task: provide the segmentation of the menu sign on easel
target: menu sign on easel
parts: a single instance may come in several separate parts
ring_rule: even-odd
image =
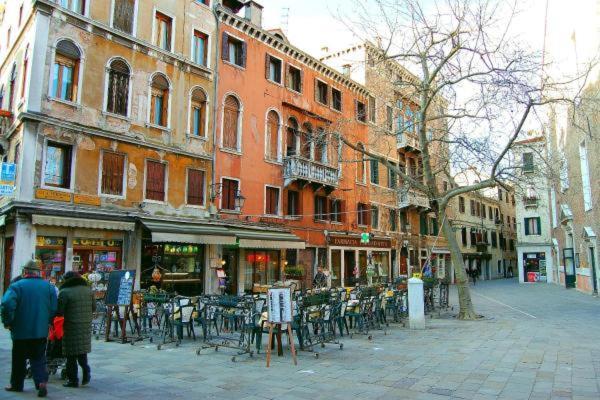
[[[108,281],[108,285],[106,297],[106,304],[109,305],[130,306],[133,292],[135,277],[135,270],[117,270],[110,273]]]
[[[292,316],[292,307],[291,288],[269,288],[267,297],[268,309],[268,322],[279,324],[282,323],[291,323],[293,319]]]

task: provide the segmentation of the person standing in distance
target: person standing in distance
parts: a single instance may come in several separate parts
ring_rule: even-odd
[[[1,317],[4,327],[10,330],[13,344],[10,386],[5,387],[5,391],[16,392],[22,392],[24,388],[24,381],[26,373],[26,361],[29,360],[35,385],[38,392],[38,397],[45,397],[47,393],[47,387],[48,375],[46,363],[46,346],[49,326],[57,308],[57,297],[54,287],[40,277],[40,270],[35,261],[29,261],[23,268],[22,278],[13,282],[8,288],[2,299],[1,310]]]

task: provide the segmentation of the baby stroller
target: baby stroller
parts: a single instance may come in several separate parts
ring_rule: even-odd
[[[46,349],[47,369],[49,375],[56,375],[60,367],[61,370],[61,379],[66,379],[66,370],[65,366],[66,362],[66,358],[62,354],[62,339],[64,335],[64,331],[63,327],[64,323],[64,317],[58,316],[53,319],[52,324],[49,329],[49,331]],[[32,378],[32,372],[30,367],[28,364],[27,371],[27,377]]]

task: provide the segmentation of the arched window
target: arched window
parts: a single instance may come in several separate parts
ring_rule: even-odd
[[[81,54],[77,46],[71,40],[62,40],[57,44],[54,63],[52,71],[51,92],[51,96],[55,98],[67,101],[76,101],[77,97],[79,71]]]
[[[7,109],[11,111],[13,110],[14,100],[14,94],[16,86],[16,79],[17,75],[16,70],[16,63],[13,63],[9,79],[9,94],[8,105]]]
[[[150,119],[150,123],[158,126],[167,127],[168,125],[169,99],[169,83],[166,77],[161,74],[155,74],[151,83],[151,98]]]
[[[312,135],[312,126],[308,123],[304,123],[303,128],[304,132],[302,132],[301,139],[301,146],[300,153],[301,151],[301,156],[307,159],[311,159],[311,146],[313,138]]]
[[[225,98],[223,116],[223,132],[222,143],[223,147],[228,149],[239,150],[238,147],[239,119],[241,110],[241,106],[238,100],[234,96],[230,95]]]
[[[327,135],[323,128],[318,128],[317,133],[315,139],[315,152],[314,159],[319,162],[323,163],[327,163],[328,159],[327,150]]]
[[[279,142],[278,138],[279,134],[279,127],[280,123],[278,114],[272,110],[267,113],[266,134],[266,155],[267,159],[275,161],[279,159]]]
[[[206,137],[206,103],[207,101],[205,93],[202,89],[198,88],[193,90],[191,97],[190,118],[190,131],[191,135],[195,136]]]
[[[293,118],[289,118],[288,122],[286,138],[286,156],[292,156],[297,154],[298,138],[298,122]]]
[[[107,112],[121,115],[128,116],[129,87],[130,83],[130,70],[127,64],[123,60],[115,59],[110,64],[108,70],[107,108]]]
[[[23,62],[22,74],[21,87],[21,98],[24,98],[25,94],[26,87],[27,81],[27,76],[29,61],[29,45],[27,45],[27,46],[24,53]]]
[[[356,153],[356,159],[358,160],[357,165],[357,181],[360,183],[365,183],[365,175],[366,177],[365,167],[366,167],[364,159],[364,148],[363,144],[359,143],[357,147],[360,149]]]

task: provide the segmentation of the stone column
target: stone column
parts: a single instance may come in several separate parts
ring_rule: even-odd
[[[408,294],[409,316],[409,329],[425,329],[424,299],[423,281],[415,277],[408,279]]]
[[[15,222],[14,243],[14,250],[13,254],[11,280],[21,274],[21,267],[27,262],[35,259],[36,230],[27,216],[23,215],[17,214]]]

